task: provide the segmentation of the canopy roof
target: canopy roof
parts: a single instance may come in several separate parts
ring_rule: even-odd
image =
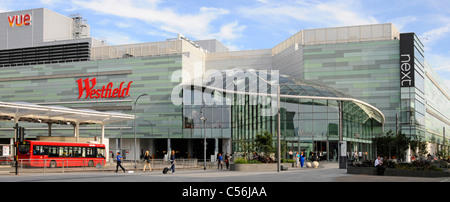
[[[272,71],[248,69],[229,69],[231,70],[217,71],[205,76],[207,79],[203,80],[203,83],[197,81],[203,79],[195,78],[191,81],[185,81],[183,85],[186,86],[197,86],[225,93],[230,93],[256,95],[263,96],[277,96],[276,87],[280,85],[280,98],[286,98],[309,99],[338,100],[351,102],[357,105],[367,114],[369,118],[373,118],[384,125],[385,118],[382,112],[375,107],[363,101],[354,98],[346,93],[314,81],[302,80],[286,75],[276,74],[276,71]],[[223,85],[218,84],[216,83],[218,79],[223,81]],[[275,92],[271,92],[271,87],[275,87]],[[264,93],[260,93],[263,86],[264,90]]]
[[[0,120],[20,121],[24,121],[38,123],[52,123],[66,125],[75,125],[77,122],[79,125],[92,124],[100,124],[105,125],[109,123],[120,122],[135,119],[134,115],[130,115],[114,112],[102,112],[86,109],[74,109],[58,106],[44,106],[23,102],[0,102]]]

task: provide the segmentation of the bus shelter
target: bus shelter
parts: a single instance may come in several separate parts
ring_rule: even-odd
[[[49,130],[49,136],[51,136],[51,128],[52,124],[70,125],[74,126],[74,135],[77,143],[79,140],[79,125],[96,124],[101,124],[101,139],[100,143],[104,145],[105,125],[112,123],[133,120],[136,116],[114,112],[102,112],[86,109],[74,109],[58,106],[44,106],[23,102],[0,102],[0,120],[7,121],[14,121],[16,124],[23,121],[25,122],[44,123],[48,124]]]

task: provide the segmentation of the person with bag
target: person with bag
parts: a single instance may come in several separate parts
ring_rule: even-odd
[[[295,156],[296,162],[296,167],[298,168],[300,164],[300,155],[298,151],[297,151]]]
[[[120,155],[120,151],[119,153],[118,151],[116,156],[117,160],[116,172],[117,174],[119,166],[123,171],[124,173],[126,172],[124,168],[122,167],[121,163],[123,159],[124,158]]]
[[[218,159],[218,170],[219,168],[219,164],[222,170],[223,168],[223,159],[221,154],[219,152]]]
[[[171,166],[169,170],[172,170],[172,174],[176,173],[175,172],[175,152],[173,149],[171,153],[170,160]]]
[[[230,157],[227,152],[225,156],[226,169],[229,169],[229,165]]]
[[[145,172],[147,165],[150,171],[151,172],[152,172],[151,165],[150,167],[151,158],[149,154],[149,151],[146,151],[143,157],[144,161],[144,165],[143,172]]]

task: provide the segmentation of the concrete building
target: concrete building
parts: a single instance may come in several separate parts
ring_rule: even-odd
[[[256,134],[266,131],[276,135],[279,130],[277,126],[278,119],[276,115],[261,115],[261,110],[275,105],[260,106],[252,103],[251,81],[245,79],[251,74],[256,74],[256,79],[273,78],[280,86],[281,137],[287,148],[298,149],[308,152],[324,151],[329,160],[338,160],[339,141],[345,142],[347,152],[367,152],[367,158],[373,158],[371,139],[389,130],[397,130],[413,138],[420,137],[429,142],[431,154],[443,147],[444,130],[449,126],[449,91],[439,77],[427,63],[421,42],[413,33],[400,33],[391,23],[344,27],[302,30],[274,47],[260,50],[232,51],[215,39],[193,41],[181,35],[167,41],[111,46],[89,36],[89,25],[79,16],[66,17],[46,9],[35,9],[0,14],[0,18],[9,20],[0,21],[0,100],[4,102],[27,102],[40,105],[57,105],[67,107],[136,114],[136,126],[130,121],[110,125],[104,129],[111,153],[120,150],[126,159],[134,159],[134,138],[136,130],[138,156],[148,150],[158,158],[162,158],[170,148],[176,150],[179,157],[203,159],[203,139],[206,133],[208,158],[214,158],[216,153],[230,153],[243,152],[245,142],[252,142]],[[211,72],[219,72],[225,78],[228,72],[240,70],[247,76],[242,83],[246,88],[236,90],[238,83],[220,83],[218,88],[211,88]],[[244,94],[242,103],[236,99],[227,104],[205,105],[204,100],[194,100],[198,92],[202,98],[208,88],[218,98],[233,94]],[[27,138],[38,138],[48,136],[48,126],[36,123],[22,123],[27,129]],[[0,144],[10,144],[13,135],[12,122],[5,120],[0,123]],[[72,126],[52,127],[52,137],[73,137]],[[96,126],[80,127],[80,137],[94,137],[99,136]],[[256,96],[255,100],[274,99],[275,91],[269,90],[268,94]],[[182,99],[181,103],[175,103],[174,98]],[[200,117],[206,117],[207,121],[203,122]]]

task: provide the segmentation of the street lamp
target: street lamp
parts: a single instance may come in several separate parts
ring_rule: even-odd
[[[203,121],[204,138],[204,170],[206,170],[206,143],[207,145],[206,140],[206,120],[207,122],[206,113],[206,105],[205,103],[201,110],[202,115],[204,115],[199,119]],[[202,111],[203,109],[204,106],[204,112]]]
[[[136,155],[137,153],[136,133],[136,105],[139,98],[143,96],[147,96],[149,94],[142,94],[138,96],[134,102],[134,117],[135,115],[134,124],[134,151],[135,149],[134,153],[135,169],[137,168],[137,160],[136,162],[137,157]]]
[[[168,138],[167,147],[168,145],[167,152],[169,158],[171,156],[169,156],[171,151],[170,136],[170,126],[171,120],[172,118],[176,118],[178,116],[174,115],[171,115],[159,114],[159,117],[165,117],[168,121]]]
[[[281,135],[281,114],[280,107],[281,103],[280,94],[280,86],[278,83],[277,88],[277,102],[278,100],[277,107],[278,126],[277,137],[277,153],[278,151],[277,160],[277,172],[280,172],[280,167],[281,159],[280,161],[281,155]]]

